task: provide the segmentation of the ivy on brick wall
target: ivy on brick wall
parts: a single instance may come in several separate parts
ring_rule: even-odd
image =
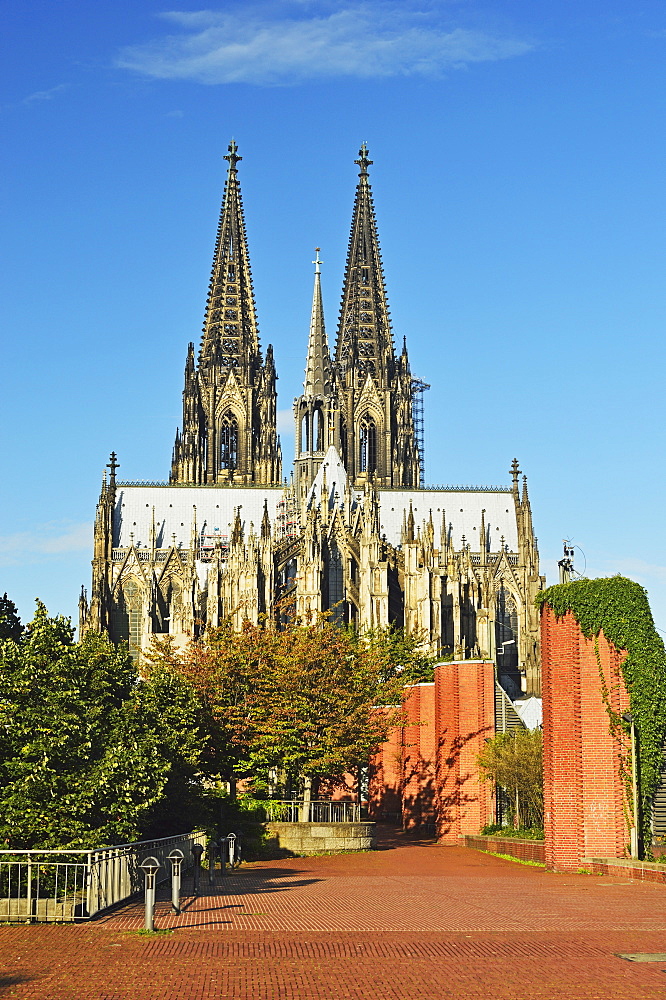
[[[607,578],[576,581],[551,587],[537,595],[536,602],[538,608],[548,604],[559,618],[571,611],[586,638],[597,638],[601,632],[616,648],[628,651],[621,668],[639,738],[640,751],[639,756],[640,788],[643,841],[648,851],[651,840],[651,822],[652,800],[661,780],[666,732],[666,653],[663,640],[656,631],[645,590],[637,583],[621,576]],[[610,708],[607,697],[605,697],[612,732],[622,727],[626,734],[628,727]]]

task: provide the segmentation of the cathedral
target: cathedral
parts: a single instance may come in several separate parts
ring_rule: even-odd
[[[140,657],[154,635],[170,634],[179,645],[230,615],[236,625],[273,613],[278,601],[290,598],[301,616],[327,611],[361,629],[395,625],[422,636],[424,648],[436,657],[495,659],[500,682],[511,698],[540,694],[539,625],[533,598],[543,586],[526,482],[514,458],[506,486],[432,487],[423,483],[422,392],[429,387],[411,374],[405,337],[398,354],[392,333],[365,143],[359,151],[357,184],[334,350],[329,347],[322,304],[320,262],[316,255],[309,338],[304,327],[305,374],[302,393],[294,402],[296,453],[292,475],[284,479],[277,426],[276,368],[272,345],[261,351],[238,169],[241,158],[233,141],[225,158],[228,165],[200,346],[189,343],[185,365],[182,427],[177,431],[168,483],[119,482],[115,453],[105,471],[95,518],[92,590],[80,597],[80,635],[89,628],[126,642],[134,658]]]

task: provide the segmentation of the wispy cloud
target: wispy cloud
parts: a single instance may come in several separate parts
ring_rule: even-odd
[[[269,7],[247,3],[235,11],[168,12],[160,15],[178,28],[180,32],[121,50],[116,65],[154,78],[191,80],[206,84],[247,83],[261,85],[293,84],[307,80],[338,77],[377,78],[417,76],[438,77],[448,70],[465,68],[474,63],[494,61],[522,55],[534,48],[530,41],[499,36],[453,24],[438,5],[425,10],[415,8],[410,2],[395,3],[384,0],[348,0],[321,14],[321,7],[302,3],[299,10],[283,17],[284,3],[276,2]]]
[[[55,555],[77,551],[92,550],[92,525],[88,522],[73,525],[51,524],[37,525],[33,531],[18,532],[0,537],[0,565],[9,566],[27,562],[35,562],[38,557]]]
[[[68,83],[63,83],[46,90],[37,91],[23,98],[21,102],[23,105],[27,105],[38,102],[43,102],[52,100],[64,91],[68,89],[69,85]]]

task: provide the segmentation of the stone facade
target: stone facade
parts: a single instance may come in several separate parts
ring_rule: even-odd
[[[268,822],[265,828],[271,842],[268,849],[277,856],[293,855],[302,856],[370,850],[376,846],[375,822],[315,823]]]
[[[238,174],[239,155],[232,142],[199,354],[190,343],[186,360],[182,428],[177,432],[169,483],[119,482],[115,454],[105,475],[96,514],[92,590],[80,600],[80,629],[107,630],[114,640],[127,640],[134,657],[147,648],[153,635],[169,634],[180,644],[231,614],[237,624],[272,614],[277,599],[291,598],[302,616],[332,609],[339,619],[367,629],[392,623],[422,635],[427,651],[460,659],[496,658],[500,680],[511,695],[540,693],[539,626],[533,599],[542,585],[526,481],[514,459],[508,486],[426,487],[421,481],[422,444],[417,437],[413,406],[424,384],[412,376],[405,341],[400,355],[395,352],[368,169],[368,149],[362,146],[335,352],[329,353],[321,296],[321,263],[317,255],[303,394],[294,403],[297,449],[293,479],[283,482],[280,446],[276,431],[276,373],[272,348],[261,352]]]

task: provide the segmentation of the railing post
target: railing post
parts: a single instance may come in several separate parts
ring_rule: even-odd
[[[208,846],[208,865],[209,869],[208,878],[209,885],[214,885],[215,879],[215,866],[217,846],[215,840],[211,839]]]
[[[221,877],[226,877],[226,856],[228,848],[228,842],[226,837],[220,837],[219,841],[221,865]]]
[[[28,853],[27,862],[26,895],[26,918],[30,923],[32,920],[32,855]]]
[[[139,867],[144,871],[145,877],[145,915],[144,926],[147,931],[154,931],[155,882],[155,875],[161,866],[155,857],[148,857],[143,861]]]
[[[184,855],[180,849],[176,848],[169,853],[168,858],[172,865],[172,906],[173,912],[177,915],[181,914],[180,901],[181,873],[181,867]]]

